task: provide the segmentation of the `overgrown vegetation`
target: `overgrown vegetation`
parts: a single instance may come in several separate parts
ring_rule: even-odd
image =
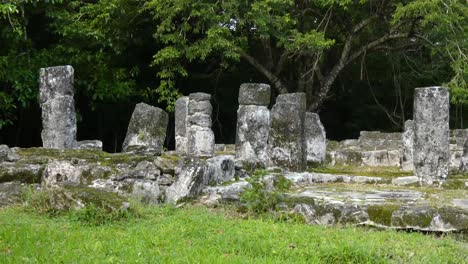
[[[323,173],[338,174],[352,175],[359,176],[366,176],[385,177],[392,178],[397,177],[410,176],[414,174],[413,172],[409,171],[402,171],[397,167],[388,167],[366,166],[353,166],[335,165],[333,166],[327,166],[312,168],[308,169],[308,171],[313,172]]]
[[[276,211],[278,204],[283,200],[285,193],[291,186],[291,182],[281,174],[272,174],[271,176],[265,177],[268,173],[264,170],[256,170],[247,181],[251,184],[252,188],[246,189],[241,195],[241,202],[249,212],[256,214],[265,213],[271,211]]]
[[[5,263],[91,263],[95,262],[106,263],[300,263],[463,263],[468,252],[465,244],[456,241],[450,236],[437,237],[415,233],[404,233],[393,231],[376,231],[353,227],[332,228],[320,226],[309,226],[301,224],[281,223],[266,219],[241,219],[229,212],[219,211],[211,211],[205,208],[195,208],[155,207],[145,211],[145,217],[126,221],[113,222],[100,226],[84,224],[66,215],[57,216],[53,218],[13,208],[0,208],[0,262]]]

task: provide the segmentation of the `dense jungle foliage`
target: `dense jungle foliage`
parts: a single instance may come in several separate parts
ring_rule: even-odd
[[[215,112],[214,125],[217,142],[234,143],[238,87],[242,82],[265,82],[272,86],[274,95],[298,91],[307,93],[308,110],[319,112],[330,139],[354,138],[360,130],[400,131],[406,119],[411,118],[414,87],[445,85],[451,89],[451,128],[468,127],[468,88],[466,82],[468,74],[468,7],[465,0],[228,0],[221,1],[203,0],[89,0],[83,1],[61,0],[0,0],[0,142],[15,146],[39,146],[41,125],[38,103],[38,72],[41,67],[69,64],[75,68],[75,98],[77,107],[79,139],[102,139],[107,151],[119,151],[133,107],[141,101],[172,111],[175,99],[181,95],[200,90],[212,94]],[[168,149],[172,146],[171,136],[173,132],[169,129]]]

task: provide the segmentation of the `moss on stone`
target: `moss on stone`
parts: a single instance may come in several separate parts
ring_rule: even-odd
[[[392,216],[393,212],[397,210],[401,206],[399,205],[391,204],[387,204],[385,205],[372,205],[367,208],[367,212],[369,216],[369,220],[373,221],[375,223],[387,226],[391,226],[392,220]]]
[[[4,167],[0,167],[0,183],[5,182],[17,181],[25,183],[40,183],[43,175],[44,167],[40,167],[36,172],[36,170],[28,169],[27,168],[22,166],[22,165],[15,164],[14,167],[10,168]]]
[[[385,167],[363,166],[353,166],[338,165],[334,166],[321,166],[313,168],[308,168],[308,172],[326,173],[333,174],[338,174],[343,175],[341,174],[356,176],[371,176],[392,178],[397,177],[407,176],[411,176],[413,172],[402,171],[397,167]]]

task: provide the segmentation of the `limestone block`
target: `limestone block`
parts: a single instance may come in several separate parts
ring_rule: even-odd
[[[326,154],[326,134],[325,129],[322,124],[319,116],[315,113],[311,113],[307,112],[305,116],[304,130],[305,142],[306,161],[308,166],[314,166],[326,163],[325,162]]]

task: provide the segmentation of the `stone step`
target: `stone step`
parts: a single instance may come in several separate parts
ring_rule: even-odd
[[[408,229],[412,230],[446,232],[451,231],[468,231],[468,190],[448,190],[425,187],[418,187],[376,186],[357,184],[330,183],[296,189],[286,194],[284,205],[286,209],[291,210],[304,216],[308,223],[329,225],[340,224],[349,224],[366,225],[392,229]]]

